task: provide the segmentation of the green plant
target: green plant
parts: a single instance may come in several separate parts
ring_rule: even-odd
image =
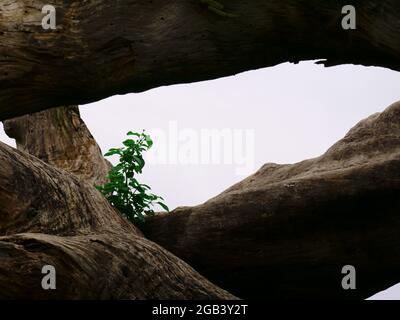
[[[149,135],[144,132],[140,133],[128,132],[129,139],[123,142],[124,147],[111,149],[104,155],[107,157],[117,155],[119,156],[119,163],[111,169],[107,177],[109,182],[101,186],[96,186],[114,207],[124,216],[133,223],[144,223],[146,216],[154,215],[153,206],[158,205],[167,211],[169,211],[168,207],[163,203],[164,199],[150,192],[151,188],[147,184],[142,184],[136,179],[136,175],[141,174],[145,163],[142,154],[153,146],[153,142]]]

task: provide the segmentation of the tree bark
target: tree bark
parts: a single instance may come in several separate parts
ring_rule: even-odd
[[[357,11],[357,30],[342,30],[341,25],[343,1],[299,0],[266,1],[255,0],[250,3],[237,0],[227,2],[224,10],[237,14],[235,18],[218,15],[196,0],[154,1],[121,1],[89,0],[85,2],[54,0],[57,11],[58,30],[43,30],[40,24],[42,2],[38,0],[11,0],[0,3],[0,119],[7,119],[56,106],[90,102],[115,94],[138,92],[159,86],[211,79],[289,61],[323,59],[326,66],[347,63],[381,66],[399,70],[400,42],[397,32],[400,25],[400,3],[394,0],[354,0]],[[241,297],[274,298],[364,298],[399,281],[398,217],[400,176],[399,151],[399,104],[362,122],[323,156],[294,165],[266,165],[257,173],[201,206],[177,209],[172,215],[161,215],[149,221],[144,230],[147,236],[185,260],[213,281]],[[96,180],[93,167],[85,169],[49,152],[42,153],[22,124],[26,121],[38,131],[40,123],[32,120],[38,115],[6,125],[8,132],[16,137],[20,148],[34,153],[48,162],[75,173],[80,179],[33,157],[0,144],[0,298],[126,298],[130,299],[235,298],[230,294],[215,286],[179,259],[143,237],[139,231],[122,218],[90,184]],[[58,271],[58,290],[46,291],[40,287],[41,266],[52,263]],[[343,290],[340,285],[342,265],[355,265],[357,272],[357,290]],[[94,157],[101,162],[94,142],[85,157]],[[66,107],[64,117],[73,124],[74,112]],[[57,117],[51,115],[47,122],[53,124]],[[65,145],[68,134],[59,138]],[[80,173],[89,172],[89,179]],[[71,151],[78,145],[71,143]]]
[[[400,278],[399,269],[397,234],[400,224],[397,214],[400,207],[400,103],[396,103],[381,114],[376,114],[358,124],[341,140],[320,157],[292,165],[267,164],[255,174],[202,205],[191,208],[179,208],[170,214],[163,214],[148,220],[143,229],[146,236],[184,260],[216,284],[243,298],[304,299],[342,299],[365,298],[398,282]],[[1,179],[4,183],[0,196],[2,222],[0,233],[12,235],[3,239],[5,245],[3,251],[16,250],[3,265],[4,278],[0,279],[4,290],[14,282],[27,283],[32,288],[40,282],[39,265],[49,261],[64,268],[60,260],[77,264],[61,270],[70,280],[79,278],[76,269],[78,265],[86,271],[88,282],[79,282],[73,294],[65,288],[55,297],[96,297],[109,298],[134,297],[130,290],[115,296],[115,287],[110,283],[103,295],[97,295],[101,283],[89,286],[94,277],[106,271],[102,266],[108,259],[131,265],[136,256],[123,250],[121,243],[137,251],[145,241],[138,230],[119,217],[96,190],[61,171],[55,170],[36,160],[31,162],[7,149]],[[41,144],[34,145],[43,135],[41,121],[49,128],[54,127],[56,110],[48,110],[36,115],[28,116],[6,122],[6,129],[19,139],[18,145],[37,152]],[[344,290],[340,287],[342,266],[350,264],[357,269],[357,290]],[[71,118],[64,114],[63,128],[73,128],[73,122],[80,123],[90,144],[93,140],[75,110]],[[9,268],[25,264],[32,268],[26,277],[22,273],[12,276]],[[5,297],[22,297],[27,287],[17,286]],[[64,137],[86,144],[76,130],[72,130]],[[55,147],[49,136],[42,153],[48,156]],[[32,297],[50,297],[37,288]],[[96,247],[97,243],[107,243],[109,251]],[[80,255],[73,254],[65,248],[79,248]],[[147,265],[135,264],[137,274]],[[75,150],[76,162],[85,159]],[[197,297],[192,291],[179,297]],[[158,267],[161,271],[168,262],[160,261]],[[23,138],[28,131],[32,146]],[[121,281],[118,272],[114,282],[120,285]],[[147,283],[140,283],[135,290],[142,286],[147,290]],[[65,112],[72,108],[60,108],[58,112]],[[59,168],[71,171],[71,165]],[[30,246],[36,248],[32,258]],[[92,268],[87,270],[88,259]],[[38,164],[45,167],[37,171]],[[56,129],[52,135],[60,134]],[[75,173],[82,180],[83,175]]]
[[[145,239],[133,225],[119,215],[95,188],[62,170],[56,169],[33,157],[0,143],[0,222],[0,298],[25,299],[235,299],[232,295],[210,283],[185,263],[157,245]],[[54,265],[57,273],[57,290],[43,290],[41,283],[42,277],[41,270],[44,265]]]
[[[80,117],[78,106],[71,106],[56,108],[8,120],[3,122],[5,131],[9,137],[16,139],[17,149],[28,153],[57,168],[62,169],[74,174],[82,180],[94,185],[100,185],[105,183],[107,175],[112,166],[103,156],[100,148],[83,121]]]
[[[400,281],[400,244],[399,240],[400,218],[400,101],[380,114],[376,114],[359,123],[341,140],[320,157],[291,165],[266,164],[256,173],[200,206],[179,208],[169,214],[163,214],[150,219],[144,226],[145,235],[187,262],[210,280],[241,298],[286,299],[356,299],[365,298]],[[344,290],[340,284],[344,275],[341,271],[344,265],[353,265],[356,269],[356,290]]]
[[[183,259],[215,283],[241,297],[248,298],[346,299],[364,298],[399,281],[399,253],[397,235],[400,224],[397,214],[400,208],[400,103],[396,103],[381,114],[376,114],[361,122],[322,156],[293,165],[266,164],[260,171],[202,205],[191,208],[180,208],[170,214],[164,214],[148,220],[143,229],[147,237]],[[3,184],[0,188],[0,252],[5,258],[0,263],[0,296],[10,298],[231,298],[229,294],[214,286],[177,258],[141,236],[139,231],[116,213],[96,190],[76,177],[2,145],[0,149],[0,180]],[[40,288],[40,267],[46,264],[54,264],[63,276],[60,280],[60,289],[54,295]],[[354,265],[357,271],[357,290],[343,290],[340,285],[343,265]],[[142,281],[130,286],[133,276],[129,272],[140,274],[144,268],[148,273],[149,264],[153,267]],[[155,284],[150,280],[165,273],[168,280],[160,279],[164,284],[162,292],[154,291],[153,285],[159,289],[160,284]],[[177,285],[183,292],[179,295],[174,289]],[[111,269],[114,275],[104,282]],[[31,140],[36,137],[31,130]]]
[[[380,66],[399,70],[400,42],[398,31],[400,24],[400,3],[396,0],[355,0],[351,2],[357,10],[357,30],[344,30],[341,25],[342,7],[349,3],[339,0],[328,1],[316,0],[276,0],[272,1],[256,0],[249,2],[237,0],[221,1],[225,6],[224,10],[236,14],[235,18],[224,17],[208,9],[200,0],[148,1],[127,0],[123,1],[89,0],[85,2],[56,0],[52,1],[57,11],[57,30],[44,30],[41,25],[43,2],[38,0],[8,0],[0,4],[0,120],[10,118],[55,106],[80,104],[101,99],[111,95],[138,92],[159,86],[204,80],[225,76],[248,70],[275,65],[286,61],[297,62],[301,60],[323,59],[326,66],[349,63]]]

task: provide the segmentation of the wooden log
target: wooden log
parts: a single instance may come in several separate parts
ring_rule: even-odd
[[[291,165],[266,164],[258,172],[233,186],[218,196],[199,206],[178,208],[169,214],[163,214],[150,219],[143,230],[146,236],[181,258],[213,282],[242,298],[288,299],[363,299],[400,282],[400,248],[398,235],[400,227],[400,103],[396,103],[382,113],[373,115],[356,126],[341,140],[320,157]],[[344,290],[340,284],[344,276],[341,272],[344,265],[353,265],[356,270],[356,290]]]
[[[221,1],[225,11],[238,16],[234,18],[217,14],[199,0],[151,1],[128,0],[124,1],[91,0],[80,2],[57,0],[51,1],[56,10],[56,30],[43,30],[41,23],[44,16],[42,12],[43,2],[38,0],[8,0],[0,3],[0,120],[14,117],[51,107],[80,104],[97,100],[116,94],[141,91],[160,86],[212,79],[281,63],[324,58],[324,63],[329,66],[348,63],[378,66],[400,70],[400,41],[398,35],[400,16],[400,3],[396,0],[355,0],[351,3],[356,8],[357,30],[346,30],[342,29],[342,8],[349,3],[341,0],[273,0],[269,1],[255,0],[248,2],[239,0]]]

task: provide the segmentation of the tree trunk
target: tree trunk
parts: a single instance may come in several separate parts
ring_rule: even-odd
[[[141,232],[114,210],[93,185],[102,183],[111,166],[102,156],[100,149],[79,115],[79,107],[72,106],[48,110],[6,121],[4,125],[8,135],[16,139],[18,149],[25,152],[18,152],[0,144],[0,180],[2,184],[0,190],[0,250],[2,257],[0,264],[0,298],[111,299],[223,299],[235,297],[213,285],[180,260],[153,243],[143,238]],[[57,291],[46,291],[41,288],[41,267],[52,264],[57,270]],[[28,152],[47,163],[25,154]]]
[[[95,188],[62,170],[56,169],[33,157],[0,143],[0,278],[0,298],[47,299],[234,299],[232,295],[212,284],[183,262],[157,245],[145,239],[133,225],[119,215]],[[44,265],[53,265],[56,269],[57,290],[43,290],[41,283],[43,275],[41,271]]]
[[[3,122],[5,131],[10,138],[15,138],[18,150],[24,151],[32,155],[57,168],[65,170],[77,176],[82,180],[94,185],[104,184],[108,173],[112,166],[107,160],[105,160],[98,145],[83,121],[80,117],[78,106],[71,106],[56,108],[12,119]]]
[[[342,7],[349,3],[339,0],[328,1],[318,0],[255,0],[248,2],[239,0],[221,1],[225,6],[224,11],[238,15],[230,17],[217,14],[199,0],[112,1],[102,0],[72,1],[56,0],[52,1],[57,11],[57,30],[44,30],[41,25],[43,0],[10,0],[0,3],[0,88],[0,121],[9,118],[56,106],[80,104],[101,99],[111,95],[142,91],[159,86],[204,80],[225,76],[248,70],[275,65],[283,62],[316,59],[325,59],[325,66],[349,63],[380,66],[400,70],[400,41],[398,35],[400,24],[400,3],[396,0],[355,0],[351,2],[357,10],[357,30],[344,30],[341,25],[343,16]]]
[[[290,165],[266,164],[256,173],[200,206],[179,208],[171,213],[153,217],[145,225],[145,235],[187,262],[213,282],[242,298],[280,299],[284,298],[307,299],[342,299],[365,298],[400,281],[400,216],[400,102],[393,105],[381,114],[376,114],[361,122],[321,157]],[[342,290],[341,281],[344,276],[341,272],[344,265],[352,265],[356,268],[357,290]]]
[[[398,214],[400,207],[400,103],[396,103],[381,114],[376,114],[361,122],[322,156],[293,165],[266,164],[260,171],[202,205],[191,208],[180,208],[170,214],[162,214],[147,221],[143,229],[146,236],[189,263],[212,281],[240,297],[249,298],[364,298],[399,281],[398,270],[400,266],[397,232],[400,226]],[[35,158],[1,145],[0,194],[0,233],[4,235],[0,240],[1,254],[7,258],[0,261],[0,297],[65,298],[233,298],[228,293],[212,285],[179,259],[142,237],[141,233],[112,209],[107,202],[92,186],[61,170],[55,169]],[[39,285],[41,277],[40,268],[46,264],[55,265],[61,277],[58,293],[43,291]],[[342,276],[341,269],[344,265],[354,265],[357,271],[357,290],[343,290],[340,285]],[[142,282],[133,277],[143,272],[147,274]],[[31,140],[42,131],[31,131]],[[73,142],[76,131],[72,131],[70,137]],[[113,277],[106,275],[111,270]]]
[[[291,0],[245,2],[237,0],[226,1],[224,10],[237,16],[218,14],[198,0],[150,1],[52,1],[57,10],[57,30],[43,30],[40,24],[42,2],[38,0],[11,0],[0,3],[0,119],[7,119],[61,105],[71,105],[93,101],[115,94],[143,91],[157,86],[211,79],[284,62],[326,58],[324,65],[351,63],[381,66],[399,70],[400,42],[397,33],[399,28],[400,2],[393,0],[354,0],[357,11],[357,30],[341,29],[343,1]],[[400,108],[398,104],[363,121],[323,156],[293,165],[266,164],[260,171],[201,206],[177,209],[174,213],[153,218],[145,226],[145,234],[190,264],[213,281],[240,297],[275,298],[364,298],[399,281],[400,253],[398,248],[400,172]],[[6,122],[7,132],[16,138],[20,149],[31,152],[48,163],[0,144],[0,298],[17,298],[227,299],[235,297],[211,283],[178,258],[142,236],[141,232],[122,218],[92,186],[102,178],[108,166],[73,106]],[[57,269],[57,291],[41,289],[41,268],[49,263]],[[342,290],[340,269],[345,265],[354,265],[357,271],[357,290]],[[73,175],[50,165],[70,171]]]

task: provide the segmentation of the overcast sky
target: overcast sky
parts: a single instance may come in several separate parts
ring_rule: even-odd
[[[214,196],[267,162],[292,163],[322,154],[360,120],[376,112],[381,111],[400,98],[400,74],[386,69],[350,65],[326,68],[307,61],[296,65],[286,63],[278,66],[245,73],[212,81],[158,88],[142,93],[113,97],[81,107],[81,114],[96,139],[104,151],[120,145],[127,132],[146,130],[154,133],[155,149],[145,168],[141,181],[150,185],[155,193],[163,196],[171,209],[178,206],[199,204]],[[210,147],[203,138],[210,132],[221,132],[219,157],[214,165],[208,157]],[[400,298],[400,287],[382,293],[381,298]],[[162,149],[163,141],[176,146],[170,150]],[[0,140],[11,143],[5,135],[0,126]],[[200,154],[194,154],[194,149],[200,150]]]

